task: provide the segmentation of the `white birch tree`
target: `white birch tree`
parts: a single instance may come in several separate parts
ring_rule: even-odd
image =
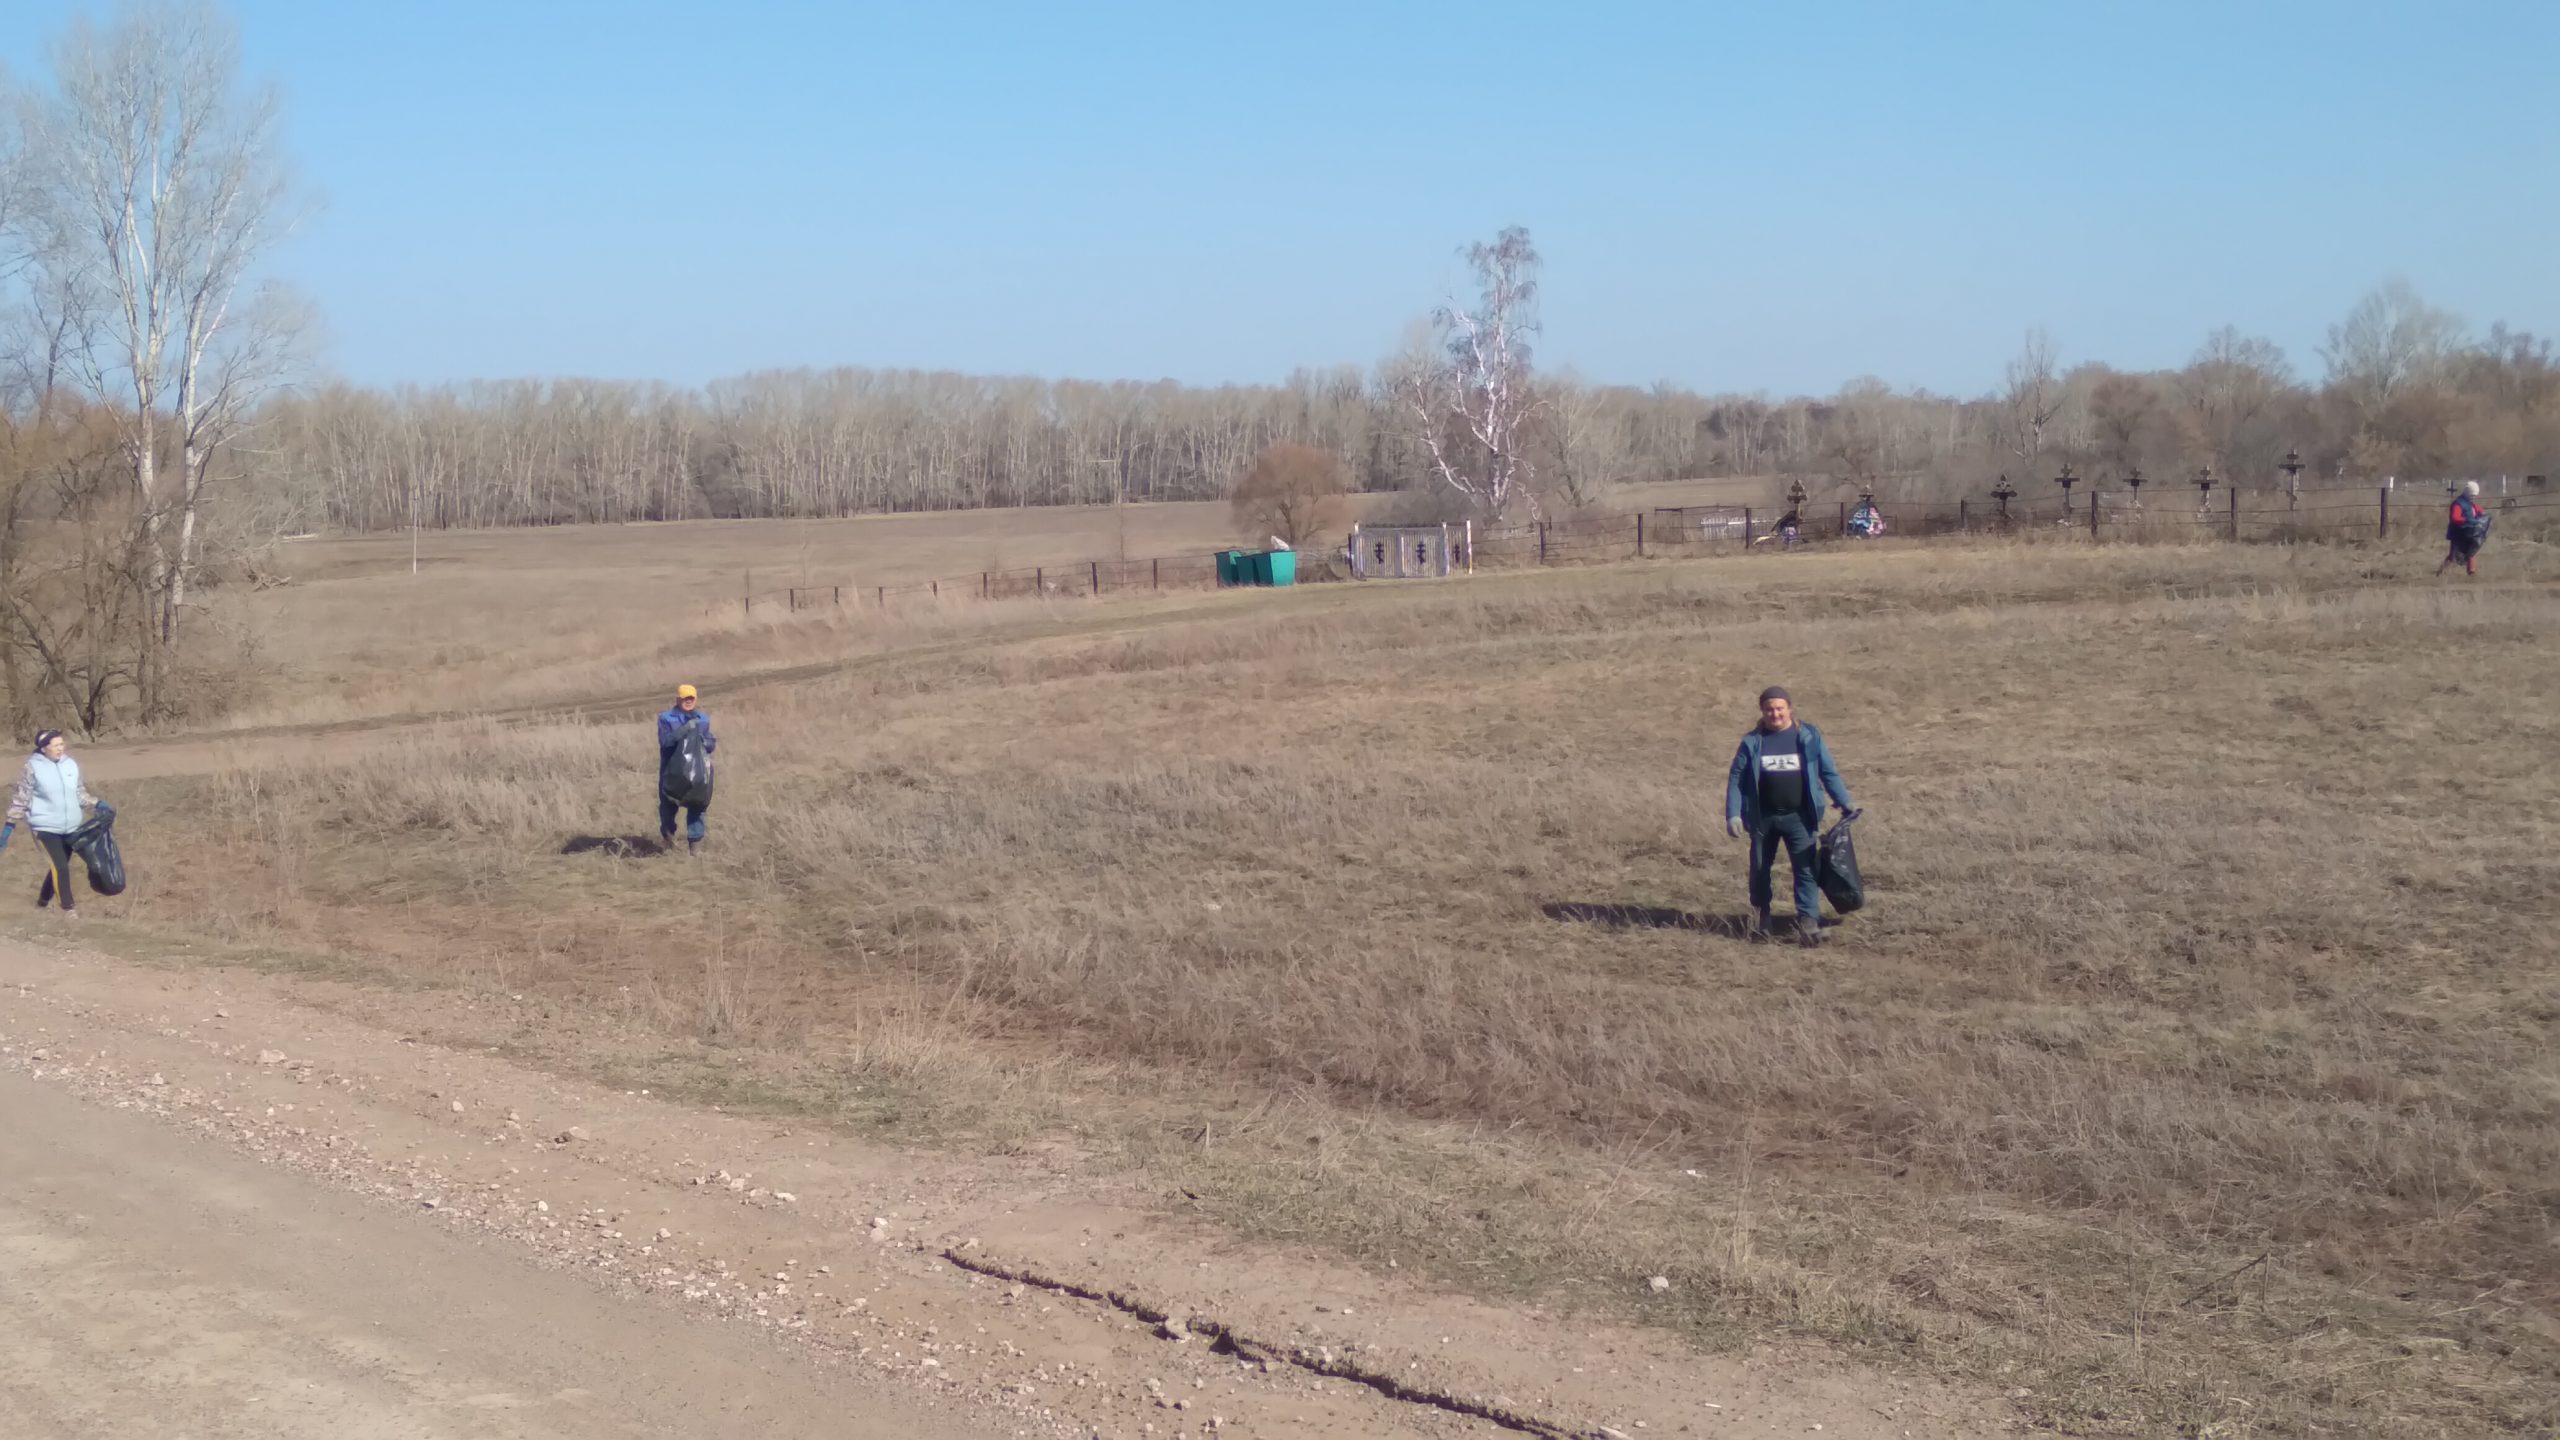
[[[125,417],[124,444],[153,573],[161,641],[174,642],[201,547],[200,514],[219,451],[286,370],[294,329],[280,300],[242,323],[242,289],[259,258],[277,238],[286,186],[277,145],[277,105],[272,92],[243,93],[236,35],[227,19],[207,6],[171,3],[131,5],[104,29],[76,20],[54,51],[56,95],[33,111],[30,142],[45,225],[38,262],[56,271],[63,290],[92,307],[91,343],[82,352],[83,379],[101,399],[115,398]],[[175,470],[164,463],[163,447],[175,448]]]
[[[1429,317],[1441,351],[1393,367],[1391,381],[1436,477],[1498,520],[1519,503],[1538,513],[1525,425],[1542,407],[1532,385],[1531,341],[1537,332],[1538,254],[1526,229],[1510,226],[1491,243],[1471,245],[1466,252],[1479,289],[1474,306],[1442,305]]]

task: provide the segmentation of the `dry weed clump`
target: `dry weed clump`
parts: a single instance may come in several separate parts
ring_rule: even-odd
[[[157,907],[364,951],[426,978],[505,984],[621,1012],[833,1096],[848,1070],[987,1097],[1036,1069],[1043,1121],[969,1122],[1018,1136],[1072,1111],[1156,1171],[1208,1181],[1239,1223],[1439,1262],[1452,1274],[1536,1288],[1671,1272],[1697,1327],[1766,1326],[1896,1347],[1931,1364],[2017,1377],[2046,1418],[2121,1433],[2528,1433],[2560,1416],[2560,1355],[2542,1318],[2560,1296],[2560,1087],[2556,737],[2560,557],[2519,545],[2501,584],[2429,586],[2403,552],[1984,546],[1379,587],[995,627],[965,646],[933,640],[716,710],[724,765],[710,856],[697,864],[558,854],[567,838],[648,830],[652,747],[639,726],[455,724],[339,765],[250,769],[200,789],[254,825]],[[1864,806],[1874,906],[1815,954],[1739,942],[1741,854],[1720,832],[1722,773],[1757,687],[1775,679],[1829,735]],[[1164,1114],[1189,1109],[1203,1140],[1163,1144]]]

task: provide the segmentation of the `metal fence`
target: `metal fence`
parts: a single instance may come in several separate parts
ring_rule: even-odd
[[[1883,540],[2007,536],[2087,543],[2178,543],[2212,539],[2242,543],[2340,543],[2442,533],[2451,495],[2418,489],[2289,491],[2177,490],[2156,486],[2088,489],[2072,498],[2029,502],[1969,498],[1951,502],[1881,506]],[[1640,514],[1561,519],[1475,534],[1473,561],[1476,567],[1505,568],[1709,555],[1852,539],[1854,504],[1837,503],[1803,508],[1722,506],[1665,507]],[[2560,496],[2539,492],[2482,498],[2484,507],[2507,534],[2560,532]]]
[[[740,599],[746,614],[779,608],[789,611],[826,608],[851,603],[885,606],[898,600],[1055,598],[1178,589],[1210,588],[1218,584],[1214,553],[1125,560],[1090,560],[1059,565],[1020,567],[896,584],[814,584],[747,592]]]
[[[2080,543],[2173,543],[2216,540],[2244,543],[2342,543],[2441,533],[2451,496],[2422,488],[2212,491],[2155,484],[2141,487],[2090,488],[2077,495],[2039,501],[1976,499],[1881,506],[1884,540],[2003,536]],[[1501,528],[1451,527],[1457,570],[1502,569],[1733,554],[1852,539],[1852,503],[1801,507],[1687,506],[1587,517],[1566,517]],[[744,612],[830,608],[852,603],[883,607],[900,600],[1061,598],[1214,587],[1218,582],[1214,553],[1085,562],[986,571],[898,584],[815,584],[751,591],[741,596]],[[2560,534],[2560,496],[2537,490],[2482,499],[2505,534]],[[1344,549],[1301,550],[1298,577],[1303,584],[1350,579]]]

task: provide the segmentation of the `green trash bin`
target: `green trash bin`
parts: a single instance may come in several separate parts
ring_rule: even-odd
[[[1246,555],[1234,549],[1217,553],[1214,557],[1218,585],[1223,587],[1246,584]]]
[[[1294,586],[1297,555],[1292,551],[1272,551],[1260,557],[1259,576],[1260,583],[1275,586]]]

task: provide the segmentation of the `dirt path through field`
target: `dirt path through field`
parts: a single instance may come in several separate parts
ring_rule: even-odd
[[[524,1070],[484,1041],[519,1023],[452,995],[406,995],[229,969],[116,961],[34,929],[0,943],[0,1278],[19,1321],[0,1367],[0,1431],[13,1435],[556,1437],[675,1435],[1258,1437],[1805,1435],[1871,1440],[1987,1434],[2007,1423],[2001,1401],[1787,1352],[1704,1358],[1655,1332],[1509,1309],[1201,1233],[1035,1159],[899,1155],[769,1120],[689,1108]]]

